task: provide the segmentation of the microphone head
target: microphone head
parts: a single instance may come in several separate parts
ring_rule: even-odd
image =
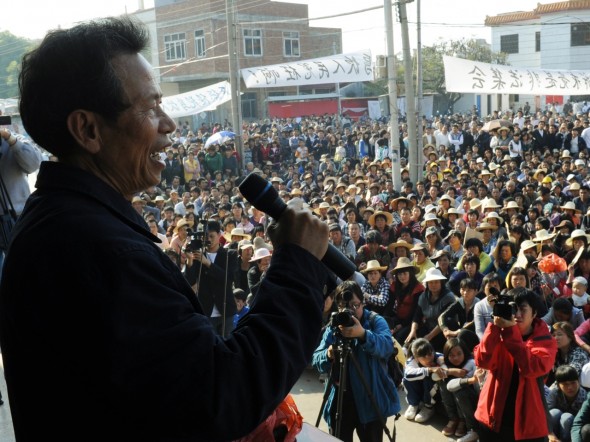
[[[239,189],[242,195],[255,207],[259,210],[266,213],[276,220],[287,206],[279,196],[277,190],[273,187],[271,183],[255,173],[250,173],[239,186]]]

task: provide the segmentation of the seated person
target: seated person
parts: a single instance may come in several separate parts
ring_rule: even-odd
[[[576,369],[568,365],[561,365],[555,373],[556,385],[549,389],[547,396],[547,403],[550,415],[550,428],[549,441],[558,440],[562,442],[566,442],[571,440],[572,425],[575,417],[582,407],[586,399],[587,395],[586,391],[580,386],[579,375]]]
[[[438,318],[438,323],[446,339],[457,337],[465,344],[470,353],[479,342],[479,339],[475,333],[474,314],[474,306],[481,301],[475,297],[478,289],[476,282],[473,279],[467,278],[461,281],[460,287],[461,298],[449,306]]]
[[[565,321],[570,323],[574,329],[578,328],[585,320],[581,309],[574,307],[572,303],[566,298],[556,298],[548,313],[541,319],[550,326],[557,322]]]
[[[420,423],[426,423],[435,413],[434,406],[435,402],[434,397],[438,391],[437,381],[445,378],[447,367],[444,360],[444,355],[435,351],[432,345],[427,339],[419,338],[412,343],[410,352],[411,354],[405,365],[403,383],[407,396],[407,401],[409,405],[404,415],[405,418]],[[420,409],[420,403],[424,405]]]

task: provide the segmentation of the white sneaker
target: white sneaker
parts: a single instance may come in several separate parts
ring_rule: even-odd
[[[478,434],[472,430],[468,430],[470,431],[464,436],[458,439],[457,438],[457,442],[476,442],[478,439]]]
[[[428,407],[424,406],[418,413],[415,417],[414,421],[418,423],[424,423],[428,421],[435,413],[434,407]]]
[[[409,405],[405,413],[404,412],[404,417],[409,420],[414,420],[419,409],[418,406]]]

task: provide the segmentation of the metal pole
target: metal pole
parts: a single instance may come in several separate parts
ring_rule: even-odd
[[[337,103],[338,121],[341,121],[342,110],[341,105],[340,84],[336,82],[336,87],[335,89],[338,96],[337,99]],[[333,42],[333,54],[337,56],[337,49],[336,42]]]
[[[399,162],[400,156],[399,133],[397,99],[397,91],[393,32],[393,14],[391,0],[384,0],[384,10],[386,33],[387,57],[388,93],[389,109],[390,119],[389,123],[390,139],[389,147],[391,151],[392,167],[392,181],[395,190],[402,191],[401,171]]]
[[[404,61],[405,91],[407,112],[408,138],[408,154],[409,160],[411,181],[415,183],[419,180],[420,172],[418,162],[419,153],[416,144],[417,139],[416,128],[416,112],[415,99],[412,70],[412,61],[410,51],[409,35],[407,17],[406,6],[405,2],[399,2],[397,5],[399,9],[399,15],[402,34],[402,41]]]
[[[231,101],[232,127],[235,134],[235,145],[240,158],[239,165],[240,170],[244,170],[243,157],[243,147],[241,123],[241,107],[240,84],[238,58],[235,41],[236,35],[236,26],[234,20],[235,9],[233,0],[225,0],[227,29],[228,52],[229,68],[229,76],[232,100]]]
[[[418,101],[417,102],[417,149],[418,153],[417,160],[418,169],[420,172],[423,168],[423,155],[421,154],[423,151],[423,122],[422,118],[423,112],[423,82],[422,59],[421,30],[421,0],[417,0],[417,58],[416,74],[417,92]]]

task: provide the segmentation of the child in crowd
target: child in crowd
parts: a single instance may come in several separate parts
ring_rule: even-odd
[[[447,376],[446,372],[447,368],[445,364],[444,355],[435,351],[430,342],[424,338],[419,338],[412,343],[410,351],[411,355],[406,364],[404,370],[403,384],[407,395],[407,401],[409,405],[404,415],[405,418],[420,423],[425,423],[435,414],[434,407],[436,402],[434,398],[438,391],[437,381],[443,379]],[[420,408],[421,403],[424,405]]]
[[[582,309],[584,313],[584,317],[587,319],[590,315],[590,296],[587,292],[588,281],[583,276],[575,277],[572,283],[572,294],[571,298],[574,306]]]
[[[246,304],[247,299],[247,295],[245,291],[241,289],[234,289],[233,294],[237,309],[237,313],[233,316],[233,325],[235,329],[239,321],[245,315],[249,312],[249,308]]]
[[[562,442],[567,442],[571,440],[571,430],[574,418],[582,406],[587,397],[587,393],[580,385],[578,373],[576,369],[569,365],[561,365],[555,372],[556,385],[549,389],[547,396],[547,404],[550,415],[550,430],[549,441],[558,440]]]
[[[446,436],[456,436],[460,442],[473,442],[478,440],[474,415],[477,404],[478,394],[474,386],[476,382],[475,373],[476,367],[472,356],[464,342],[457,338],[449,338],[445,344],[443,350],[444,360],[447,367],[447,378],[440,382],[442,401],[449,419],[447,424],[441,432]],[[451,384],[452,391],[448,389],[449,382],[453,379],[457,380]],[[464,380],[463,384],[458,383],[459,380]]]

